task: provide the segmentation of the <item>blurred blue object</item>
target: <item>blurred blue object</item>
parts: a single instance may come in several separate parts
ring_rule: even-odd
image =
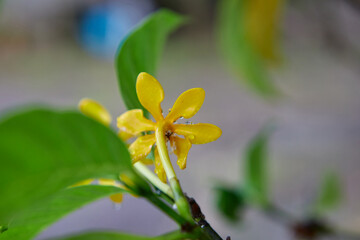
[[[151,0],[114,0],[112,1],[102,1],[90,6],[89,8],[85,9],[79,22],[79,36],[81,45],[90,53],[98,57],[113,60],[119,44],[122,40],[137,23],[154,10],[154,6]]]

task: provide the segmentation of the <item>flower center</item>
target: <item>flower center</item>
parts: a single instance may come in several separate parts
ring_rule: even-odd
[[[172,125],[171,122],[164,120],[157,122],[157,127],[162,129],[162,130],[167,138],[168,139],[173,133],[172,129]]]
[[[169,130],[168,129],[165,133],[165,135],[168,139],[173,133],[173,132]]]

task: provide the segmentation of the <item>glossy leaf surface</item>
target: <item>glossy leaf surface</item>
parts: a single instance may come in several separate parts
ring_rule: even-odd
[[[28,210],[24,211],[11,221],[11,222],[8,226],[8,230],[0,235],[0,240],[23,239],[31,239],[34,237],[41,231],[67,214],[89,203],[102,197],[108,196],[115,193],[126,192],[122,189],[110,186],[104,186],[89,185],[77,187],[69,188],[62,190],[50,197],[37,203]]]
[[[148,117],[148,113],[139,102],[136,92],[136,80],[139,73],[146,72],[156,77],[156,69],[164,46],[167,38],[171,32],[184,22],[184,18],[177,14],[168,10],[160,10],[151,15],[136,27],[120,45],[116,58],[116,69],[120,91],[125,104],[128,109],[144,109],[144,115]]]
[[[125,174],[139,186],[148,187],[146,183],[134,172],[126,145],[121,141],[115,133],[103,125],[76,112],[61,112],[45,109],[33,109],[24,111],[6,118],[0,122],[0,224],[6,224],[8,219],[23,210],[61,190],[84,179],[100,177],[116,179],[121,174]]]

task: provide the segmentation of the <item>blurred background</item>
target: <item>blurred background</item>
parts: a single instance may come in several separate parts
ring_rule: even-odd
[[[37,103],[65,108],[76,108],[78,101],[84,97],[96,99],[110,110],[114,119],[126,110],[119,94],[114,66],[114,58],[118,44],[139,21],[158,8],[167,8],[190,17],[191,21],[172,36],[167,44],[159,67],[158,80],[162,83],[166,93],[163,109],[169,109],[179,94],[188,88],[201,87],[206,90],[206,101],[192,122],[214,123],[224,130],[221,139],[210,144],[193,146],[189,154],[187,169],[178,173],[184,190],[197,200],[210,223],[223,237],[230,235],[234,239],[292,239],[285,228],[263,217],[256,211],[246,212],[246,221],[239,225],[230,224],[218,214],[214,206],[213,186],[218,181],[234,183],[241,180],[243,150],[246,144],[268,120],[275,120],[277,128],[271,139],[269,170],[271,174],[272,197],[284,208],[298,215],[302,213],[316,192],[324,173],[329,170],[336,171],[341,177],[345,195],[343,204],[328,216],[330,220],[345,229],[360,232],[360,110],[360,2],[356,0],[288,0],[284,6],[281,21],[280,47],[283,57],[282,63],[271,69],[271,77],[284,96],[276,101],[268,101],[252,92],[227,71],[217,49],[214,33],[217,1],[213,0],[152,1],[146,0],[1,0],[0,5],[0,111],[23,105]],[[97,201],[62,219],[38,236],[38,240],[87,230],[112,229],[150,235],[162,234],[177,227],[167,217],[144,200],[127,196],[120,208],[107,199]]]

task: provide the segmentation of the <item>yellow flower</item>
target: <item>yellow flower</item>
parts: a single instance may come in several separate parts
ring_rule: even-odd
[[[106,126],[110,126],[111,122],[111,116],[107,109],[95,100],[84,98],[79,103],[79,108],[82,113],[87,116],[101,123]],[[121,131],[119,131],[118,135],[122,140],[126,142],[127,140],[137,136],[127,132]],[[153,164],[152,160],[146,159],[145,158],[140,160],[144,163],[148,165]]]
[[[164,92],[162,87],[158,81],[151,75],[143,72],[138,75],[136,86],[136,90],[139,100],[143,107],[151,113],[155,122],[145,118],[141,109],[136,109],[128,111],[121,115],[117,120],[117,125],[120,130],[128,134],[139,137],[130,145],[129,150],[134,163],[144,158],[150,153],[153,146],[156,142],[155,132],[158,128],[165,132],[166,140],[169,141],[174,150],[173,151],[178,158],[177,163],[181,169],[186,168],[187,155],[189,150],[193,144],[204,144],[214,141],[220,137],[222,132],[221,129],[214,125],[205,123],[193,124],[179,124],[175,122],[180,118],[190,118],[194,116],[202,106],[205,96],[205,91],[201,88],[196,88],[190,89],[181,94],[175,102],[169,114],[165,118],[162,113],[161,104],[164,98]],[[157,151],[155,148],[155,172],[163,182],[166,182],[166,176]]]
[[[102,105],[95,101],[94,100],[85,98],[86,99],[82,99],[79,103],[79,108],[82,113],[87,116],[101,123],[106,126],[110,126],[111,122],[111,116],[107,109],[102,106]],[[119,187],[120,188],[127,190],[124,186],[118,183],[114,180],[108,179],[99,179],[98,182],[99,185]],[[121,193],[116,193],[118,194],[114,194],[109,197],[113,202],[117,203],[121,203],[123,200],[123,194]],[[71,186],[71,187],[75,187],[85,185],[91,184],[96,179],[89,179],[82,181]]]
[[[99,103],[91,99],[86,98],[81,100],[79,104],[79,108],[83,114],[98,121],[108,127],[111,123],[111,116],[109,112]],[[144,164],[149,165],[155,163],[151,159],[143,158],[134,167],[143,175],[153,184],[158,188],[168,195],[172,197],[172,193],[168,186],[164,184],[157,181],[154,178],[151,173]],[[116,187],[123,186],[118,184],[114,184],[114,180],[99,179],[97,182],[101,185],[106,185],[110,184]],[[120,131],[118,135],[123,141],[127,141],[130,137],[131,138],[136,136],[123,131]],[[75,184],[70,187],[74,187],[83,185],[87,185],[93,182],[96,179],[88,179]],[[121,202],[122,198],[122,194],[115,194],[109,197],[111,200],[117,203]],[[121,180],[126,180],[126,176],[119,177],[123,179]],[[159,173],[160,177],[162,175]],[[127,190],[129,190],[125,188],[121,187]],[[130,193],[134,196],[136,195]]]

